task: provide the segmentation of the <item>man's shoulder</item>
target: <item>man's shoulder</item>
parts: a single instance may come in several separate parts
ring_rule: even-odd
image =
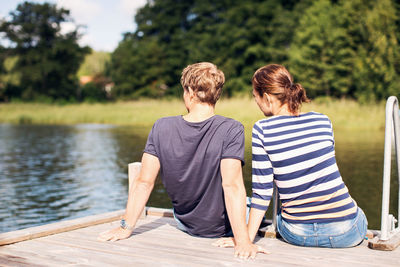
[[[242,123],[234,119],[227,117],[226,117],[219,115],[215,115],[216,119],[217,120],[222,123],[225,123],[231,126],[232,127],[243,127]]]
[[[171,125],[169,124],[174,123],[180,120],[182,116],[170,116],[166,117],[163,117],[158,119],[154,124],[155,125]]]

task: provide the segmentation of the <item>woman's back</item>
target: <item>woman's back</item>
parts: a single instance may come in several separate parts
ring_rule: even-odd
[[[282,216],[286,221],[294,223],[310,223],[319,222],[323,223],[353,219],[357,213],[357,205],[350,196],[337,167],[335,156],[332,126],[328,117],[320,113],[310,112],[296,116],[276,116],[258,121],[253,128],[252,146],[253,152],[253,206],[259,209],[267,209],[272,194],[273,180],[275,180],[282,203]]]

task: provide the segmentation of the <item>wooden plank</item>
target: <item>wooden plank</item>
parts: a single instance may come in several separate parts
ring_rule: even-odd
[[[233,255],[233,249],[223,249],[212,247],[211,244],[215,239],[194,238],[176,229],[170,225],[165,225],[142,234],[138,233],[126,240],[119,241],[113,244],[113,246],[121,246],[130,248],[132,251],[140,249],[146,253],[150,253],[153,251],[162,251],[166,253],[170,252],[172,258],[176,255],[185,255],[190,259],[197,256],[206,257],[213,261],[220,260],[230,262]],[[273,242],[269,239],[259,239],[258,244],[263,245],[266,243],[266,247],[273,253],[270,255],[259,255],[257,262],[263,261],[274,262],[279,265],[283,264],[294,264],[298,263],[299,259],[310,264],[314,262],[322,264],[328,260],[340,264],[340,263],[369,265],[371,266],[383,264],[396,266],[399,262],[399,257],[395,258],[391,256],[389,260],[383,260],[387,255],[378,254],[370,250],[366,246],[357,248],[341,249],[307,248],[290,245],[282,241]],[[82,244],[75,232],[69,232],[62,235],[63,242],[70,243],[76,242]],[[105,245],[95,242],[95,236],[91,236],[91,240],[85,240],[87,246],[101,247]],[[56,241],[61,239],[54,237],[47,237]]]
[[[25,266],[30,263],[48,266],[74,264],[96,266],[141,265],[150,266],[156,264],[180,266],[202,266],[206,265],[219,266],[243,266],[243,264],[253,266],[291,266],[295,265],[308,266],[312,265],[325,266],[333,265],[348,266],[354,265],[367,266],[400,266],[400,251],[387,252],[367,249],[367,240],[359,247],[343,249],[308,248],[294,246],[277,239],[257,238],[256,242],[270,251],[271,255],[258,255],[255,261],[244,261],[233,258],[233,249],[219,248],[213,247],[212,244],[216,239],[193,237],[177,229],[175,221],[172,217],[159,217],[150,215],[138,221],[134,234],[130,238],[116,242],[102,242],[96,240],[99,232],[111,229],[119,224],[117,219],[109,222],[47,236],[11,245],[0,247],[0,266]],[[171,210],[148,208],[158,214],[173,216]]]
[[[169,217],[173,217],[173,211],[172,209],[156,208],[150,207],[146,209],[146,215],[149,216]]]
[[[13,255],[7,254],[3,254],[5,255],[0,255],[0,266],[5,267],[5,266],[10,267],[16,267],[27,266],[31,267],[40,266],[40,265],[35,264],[27,262],[27,261],[25,258]]]
[[[154,247],[155,246],[159,245],[160,239],[166,239],[166,245],[173,240],[181,244],[183,244],[182,249],[185,250],[185,245],[194,245],[193,243],[200,239],[191,237],[184,233],[180,231],[175,229],[175,225],[171,223],[175,220],[169,219],[170,224],[165,224],[167,222],[167,218],[162,218],[164,224],[158,225],[155,229],[154,224],[150,223],[144,223],[148,220],[144,220],[142,225],[137,228],[134,234],[130,239],[140,242],[142,239],[146,241],[146,239],[150,242],[155,239]],[[352,258],[354,255],[354,250],[357,250],[357,255],[368,259],[370,254],[372,258],[374,254],[368,249],[364,246],[361,251],[357,249],[362,247],[353,248],[333,250],[329,253],[336,253],[342,256]],[[85,234],[81,230],[77,230],[68,234],[75,238],[79,239],[79,236],[91,236],[92,239],[96,239],[98,230],[94,230],[94,227],[83,229],[89,231]],[[289,245],[283,250],[284,252],[283,257],[285,254],[287,249],[292,248],[300,248],[301,254],[305,254],[303,256],[311,255],[319,248],[311,248],[311,250],[306,248],[297,247]],[[189,243],[181,239],[181,237],[188,237],[194,242]],[[216,248],[211,247],[212,239],[205,239],[209,240],[207,246],[212,250]],[[262,238],[258,239],[262,244],[263,240]],[[269,240],[265,240],[265,243],[269,244]],[[280,241],[281,244],[286,244],[282,241]],[[329,250],[321,249],[325,252]]]
[[[167,225],[162,229],[160,228],[155,231],[147,231],[145,235],[135,235],[128,239],[115,242],[99,242],[92,236],[76,235],[76,231],[60,234],[56,236],[49,236],[37,240],[43,242],[57,243],[62,242],[64,246],[82,246],[82,249],[99,249],[109,251],[110,254],[117,252],[121,249],[127,249],[133,253],[138,253],[147,255],[150,257],[155,257],[159,258],[161,254],[166,256],[162,263],[170,263],[172,258],[177,258],[182,259],[184,265],[191,265],[196,262],[207,265],[214,265],[219,263],[223,265],[228,262],[235,262],[233,255],[233,251],[229,250],[222,250],[216,254],[215,249],[211,244],[215,239],[197,238],[190,236],[171,226]],[[158,235],[165,232],[166,236]],[[140,236],[140,239],[135,238]]]
[[[368,247],[372,249],[387,251],[392,251],[396,249],[400,244],[400,232],[399,232],[393,236],[388,240],[384,241],[381,240],[380,241],[378,236],[370,240],[368,244]]]
[[[389,256],[375,253],[366,254],[368,257],[361,256],[357,253],[362,250],[368,252],[374,252],[365,247],[361,247],[341,249],[319,248],[315,248],[301,247],[288,244],[278,239],[261,239],[257,244],[261,245],[272,253],[268,256],[269,259],[273,258],[277,259],[284,259],[292,264],[307,265],[313,265],[317,266],[324,265],[339,266],[344,266],[357,265],[364,266],[369,265],[382,266],[398,266],[399,256],[388,259],[387,264],[383,259]]]
[[[170,265],[168,264],[187,266],[190,261],[190,266],[199,266],[218,265],[218,261],[222,264],[225,261],[218,260],[216,261],[212,260],[208,257],[202,257],[197,254],[191,255],[180,249],[177,251],[161,245],[155,245],[152,242],[151,246],[147,246],[140,242],[125,242],[121,241],[117,242],[97,242],[93,240],[81,240],[75,243],[73,238],[66,238],[52,239],[46,238],[37,240],[48,246],[73,247],[77,248],[81,250],[85,250],[90,258],[92,251],[95,251],[109,254],[108,257],[112,259],[117,259],[121,256],[127,256],[132,258],[130,263],[137,263],[137,259],[140,259],[150,261],[153,265],[156,264]],[[168,243],[174,243],[170,238]],[[129,243],[132,245],[126,245]]]
[[[392,254],[388,257],[386,252],[375,251],[361,248],[372,253],[369,257],[358,257],[359,248],[345,249],[304,248],[290,245],[278,240],[264,239],[259,239],[258,243],[264,246],[273,253],[269,255],[258,255],[255,261],[244,262],[233,258],[233,249],[217,248],[210,246],[214,239],[196,238],[183,233],[167,223],[158,228],[133,236],[129,239],[116,242],[97,242],[95,232],[90,236],[80,233],[77,237],[76,233],[93,227],[73,231],[21,243],[13,246],[21,246],[26,243],[35,242],[35,244],[42,243],[41,248],[50,248],[65,249],[73,246],[83,253],[81,264],[86,257],[91,258],[98,256],[93,254],[92,250],[108,257],[104,262],[107,267],[109,259],[116,265],[125,265],[127,261],[132,265],[137,263],[141,265],[145,262],[149,265],[162,263],[166,265],[187,265],[240,266],[244,264],[256,266],[287,266],[300,265],[304,266],[311,265],[325,266],[334,265],[348,266],[352,265],[373,266],[399,266],[399,254]],[[56,255],[52,254],[56,260],[59,256],[61,261],[71,253]],[[85,265],[96,265],[95,262],[88,261]],[[39,253],[53,253],[43,249]],[[121,255],[133,257],[126,260]],[[147,220],[143,220],[145,225]]]
[[[16,263],[27,264],[30,266],[46,266],[67,265],[71,263],[71,254],[68,254],[70,259],[64,260],[60,259],[54,260],[55,256],[48,252],[43,252],[43,250],[47,250],[47,247],[41,247],[34,243],[34,239],[29,241],[23,242],[16,244],[7,245],[2,247],[0,251],[0,257],[5,258],[5,263],[7,258],[11,255],[16,258],[7,260],[10,263]]]
[[[161,227],[164,225],[171,225],[175,228],[176,224],[173,218],[165,217],[148,216],[144,219],[138,220],[137,224],[135,228],[134,233],[142,232],[156,229]],[[93,234],[97,235],[102,232],[107,231],[116,227],[118,227],[119,223],[119,221],[113,221],[115,222],[104,223],[106,224],[95,225],[91,227],[80,229],[74,230],[74,232],[78,232],[84,234]]]
[[[133,163],[129,163],[128,166],[128,183],[129,193],[131,189],[134,183],[134,182],[140,173],[141,167],[141,163],[139,162],[135,162]]]
[[[27,261],[31,263],[38,263],[42,266],[65,266],[69,265],[100,266],[130,266],[134,262],[141,266],[150,266],[154,264],[154,260],[148,258],[136,257],[129,253],[111,253],[107,250],[101,251],[94,249],[86,249],[81,247],[67,246],[68,245],[52,242],[52,243],[37,241],[41,239],[36,239],[16,244],[11,248],[7,250],[8,253],[12,253],[21,257],[26,257]],[[0,251],[0,254],[5,252]]]
[[[113,221],[120,219],[124,213],[124,209],[112,212],[106,213],[70,220],[63,221],[40,226],[28,228],[24,229],[0,234],[0,246],[3,245],[15,243],[40,237],[50,235],[81,228]]]
[[[34,227],[24,229],[5,233],[0,233],[0,246],[14,243],[54,234],[65,232],[98,224],[102,224],[115,221],[120,220],[122,216],[125,212],[125,210],[119,210],[117,211],[89,216],[81,218],[53,223],[45,225]],[[145,212],[150,215],[155,216],[173,217],[172,210],[166,209],[146,207]]]

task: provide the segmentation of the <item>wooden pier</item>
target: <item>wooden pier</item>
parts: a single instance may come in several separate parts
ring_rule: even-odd
[[[259,238],[256,243],[269,249],[270,255],[258,254],[256,259],[247,261],[233,258],[233,248],[218,248],[211,245],[216,239],[199,238],[188,235],[176,229],[171,210],[147,208],[146,215],[138,221],[137,227],[132,236],[128,239],[115,242],[102,242],[97,240],[98,234],[118,225],[123,211],[119,211],[67,221],[0,234],[0,266],[299,266],[400,266],[400,248],[393,251],[381,251],[369,249],[365,240],[359,247],[342,249],[307,248],[290,245],[279,239]]]

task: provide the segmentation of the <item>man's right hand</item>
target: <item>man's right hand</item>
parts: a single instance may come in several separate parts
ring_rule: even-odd
[[[118,240],[126,239],[126,238],[130,237],[133,231],[128,229],[122,229],[121,227],[117,227],[108,231],[103,232],[99,234],[98,239],[100,241],[109,241],[114,242]]]
[[[235,257],[238,257],[243,259],[247,259],[249,258],[254,259],[257,253],[271,254],[266,249],[260,246],[253,244],[239,245],[235,245],[235,241],[233,237],[229,237],[227,238],[221,238],[212,244],[214,246],[227,248],[232,247],[236,248],[235,249]]]
[[[255,258],[257,253],[271,254],[266,250],[266,249],[262,247],[255,244],[249,243],[247,244],[240,245],[242,244],[236,244],[234,248],[234,256],[239,258],[247,260],[248,258],[253,259]]]

